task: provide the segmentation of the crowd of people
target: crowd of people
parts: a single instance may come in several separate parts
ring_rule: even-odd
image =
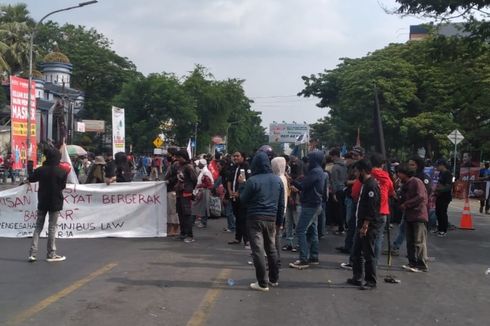
[[[447,160],[439,159],[435,165],[439,175],[435,183],[424,171],[425,161],[416,155],[405,162],[389,162],[379,153],[366,154],[360,146],[344,154],[337,148],[324,151],[312,148],[305,158],[283,155],[277,157],[270,146],[264,145],[250,157],[238,151],[230,155],[201,156],[191,159],[186,149],[169,148],[165,156],[145,155],[136,158],[133,154],[118,153],[113,155],[75,158],[73,167],[81,183],[97,183],[130,182],[138,173],[142,180],[164,180],[167,184],[167,235],[187,243],[195,242],[193,227],[206,228],[211,216],[226,216],[227,224],[223,231],[235,235],[229,240],[228,245],[241,245],[251,253],[256,271],[257,282],[250,284],[252,289],[263,291],[278,285],[282,250],[297,253],[298,258],[287,265],[291,268],[302,270],[320,263],[319,241],[330,232],[335,236],[344,237],[343,245],[335,249],[349,257],[340,267],[352,270],[352,276],[346,282],[366,290],[375,289],[377,284],[377,265],[381,254],[398,255],[402,244],[406,242],[408,262],[402,267],[411,272],[427,272],[427,234],[431,231],[440,237],[446,237],[449,226],[447,210],[452,198],[452,177]],[[39,168],[29,176],[29,181],[42,181],[42,173],[52,173],[57,178],[56,193],[61,193],[66,179],[58,169]],[[400,224],[390,250],[383,250],[384,234],[394,220]],[[62,209],[43,206],[47,199],[40,201],[38,221],[44,221],[46,213]],[[48,257],[55,261],[65,259],[55,253],[54,236],[48,242]],[[38,238],[34,237],[29,259],[35,262]],[[43,166],[59,160],[58,153],[47,152],[49,158]],[[50,219],[56,220],[56,213]]]

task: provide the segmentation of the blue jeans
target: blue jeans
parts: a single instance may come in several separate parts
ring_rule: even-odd
[[[375,257],[378,261],[380,256],[382,249],[384,237],[384,230],[386,223],[387,219],[387,215],[381,215],[382,222],[381,222],[379,226],[377,226],[378,230],[377,235],[378,233],[375,244]]]
[[[301,214],[297,226],[296,231],[296,235],[298,239],[299,247],[299,260],[303,262],[308,262],[309,259],[318,259],[318,248],[319,242],[318,238],[317,221],[318,216],[321,212],[322,208],[321,205],[317,207],[302,207]]]
[[[356,207],[356,203],[352,202],[350,209],[350,213],[345,214],[350,218],[347,221],[348,225],[348,229],[346,235],[346,237],[344,243],[344,248],[350,252],[352,252],[352,250],[354,243],[354,238],[357,226],[357,219],[355,215]]]
[[[297,245],[297,237],[295,233],[295,227],[297,227],[298,223],[298,219],[301,213],[301,208],[300,204],[295,206],[288,206],[286,212],[286,220],[285,222],[287,246],[288,245],[293,247]]]
[[[225,214],[227,218],[227,229],[231,230],[235,230],[235,217],[233,213],[231,201],[228,199],[226,202],[225,206],[224,204]]]
[[[326,232],[325,232],[327,208],[327,203],[323,201],[321,206],[322,210],[321,212],[318,216],[318,235],[319,237],[323,237],[324,236]]]
[[[403,216],[399,226],[398,233],[398,234],[394,242],[393,243],[393,247],[392,249],[396,250],[400,249],[401,245],[404,243],[406,235],[405,231],[406,225],[405,217]]]

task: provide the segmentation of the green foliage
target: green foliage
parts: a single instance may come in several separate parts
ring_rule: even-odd
[[[306,87],[300,94],[306,96],[315,96],[321,98],[318,106],[330,108],[330,116],[314,125],[313,132],[330,145],[341,143],[353,144],[356,137],[357,128],[361,127],[361,139],[363,146],[370,147],[375,144],[375,135],[373,129],[374,83],[378,89],[387,148],[390,153],[411,152],[424,145],[430,154],[436,156],[449,153],[451,147],[446,135],[455,128],[462,131],[472,148],[490,152],[490,140],[484,136],[490,134],[489,86],[490,74],[490,47],[485,43],[476,44],[463,39],[437,37],[426,41],[390,45],[367,56],[359,59],[343,59],[336,69],[308,77],[303,77]]]

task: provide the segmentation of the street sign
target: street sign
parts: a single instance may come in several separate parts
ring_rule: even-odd
[[[154,139],[153,143],[156,148],[160,148],[163,144],[164,143],[162,139],[159,137],[158,137]]]
[[[459,132],[460,131],[456,129],[453,131],[448,135],[447,136],[450,141],[454,144],[456,145],[460,143],[463,139],[464,141],[464,136]]]

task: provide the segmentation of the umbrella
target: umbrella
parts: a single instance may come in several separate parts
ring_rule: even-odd
[[[76,145],[66,145],[67,149],[69,155],[73,156],[75,155],[80,156],[87,155],[87,151],[80,146]]]

